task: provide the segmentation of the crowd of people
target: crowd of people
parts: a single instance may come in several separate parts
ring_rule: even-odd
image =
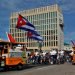
[[[26,52],[27,58],[27,63],[32,64],[64,64],[65,62],[69,62],[68,63],[72,61],[72,54],[74,53],[70,52],[72,53],[65,53],[65,51],[63,50],[58,50],[52,49],[54,50],[46,51],[42,51],[30,52],[27,54]],[[22,48],[19,44],[18,47],[16,48],[16,52],[18,48],[19,51],[19,49],[23,49]]]
[[[58,51],[56,50],[52,50],[49,52],[40,52],[42,53],[38,52],[33,53],[35,52],[30,52],[32,53],[28,54],[28,58],[27,63],[34,64],[64,64],[66,62],[70,62],[71,60],[70,61],[70,56],[69,55],[65,55],[65,52],[62,50]]]

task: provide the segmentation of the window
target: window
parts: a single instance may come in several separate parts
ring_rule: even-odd
[[[53,46],[53,41],[51,41],[51,46]]]
[[[54,42],[54,47],[55,45],[55,40]]]
[[[52,11],[50,17],[52,18]]]
[[[57,35],[56,36],[56,40],[58,40]]]
[[[10,52],[10,57],[22,57],[23,52]]]
[[[58,41],[56,41],[56,46],[58,46]]]

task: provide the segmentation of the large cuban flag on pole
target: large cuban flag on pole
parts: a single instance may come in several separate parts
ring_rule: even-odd
[[[25,18],[19,14],[19,15],[16,28],[24,30],[28,32],[29,35],[31,32],[32,36],[27,36],[30,38],[32,38],[36,40],[41,41],[43,40],[41,36],[40,36],[36,30],[34,25],[32,24]]]
[[[33,25],[29,22],[28,21],[28,20],[24,18],[24,17],[19,14],[19,15],[16,28],[17,28],[28,31],[34,31],[35,28],[34,25]]]

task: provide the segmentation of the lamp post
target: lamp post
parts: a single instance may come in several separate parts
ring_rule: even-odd
[[[40,42],[38,42],[39,44],[38,48],[39,46],[39,52],[42,53],[42,42],[38,41]]]

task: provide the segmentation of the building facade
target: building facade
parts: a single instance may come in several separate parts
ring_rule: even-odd
[[[27,38],[27,36],[26,31],[20,30],[21,29],[16,29],[17,20],[18,16],[18,14],[20,14],[24,17],[28,19],[28,21],[32,23],[36,28],[36,29],[41,36],[42,36],[44,41],[42,43],[42,50],[49,50],[53,49],[62,50],[64,49],[64,39],[63,24],[63,15],[61,10],[58,6],[57,4],[49,6],[48,6],[37,8],[26,10],[18,12],[15,12],[11,14],[10,19],[10,32],[16,40],[16,41],[20,42],[24,42],[28,43],[26,45],[28,49],[33,50],[37,50],[39,48],[39,44],[36,40]]]

